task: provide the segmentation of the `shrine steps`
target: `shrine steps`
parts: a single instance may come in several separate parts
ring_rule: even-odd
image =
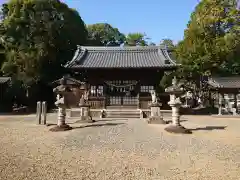
[[[125,109],[130,110],[128,109],[134,110],[138,109],[137,106],[106,106],[106,109],[114,109],[118,110]]]
[[[120,108],[114,107],[116,108],[100,109],[90,109],[90,113],[92,117],[97,118],[101,117],[104,118],[141,118],[143,113],[143,111],[139,109],[135,108],[126,108],[124,107]],[[80,117],[81,108],[72,108],[67,110],[67,116],[70,118],[76,118]],[[145,114],[146,113],[150,110],[145,110]]]
[[[121,108],[123,109],[108,109],[104,110],[104,117],[107,118],[141,118],[141,110],[137,109],[125,109]]]

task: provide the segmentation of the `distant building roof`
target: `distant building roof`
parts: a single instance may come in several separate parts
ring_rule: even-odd
[[[0,84],[3,84],[8,82],[11,81],[11,77],[0,77]]]
[[[232,77],[215,77],[209,78],[208,83],[211,86],[217,88],[221,88],[221,89],[225,88],[232,89],[240,89],[240,76],[236,76]]]
[[[170,57],[166,48],[157,46],[138,46],[132,47],[134,46],[120,47],[98,47],[82,46],[78,46],[78,47],[72,60],[65,65],[66,68],[124,68],[176,68],[177,64]]]

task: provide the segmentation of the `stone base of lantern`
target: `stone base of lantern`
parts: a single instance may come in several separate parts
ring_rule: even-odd
[[[76,123],[91,123],[95,122],[90,115],[90,106],[86,104],[82,105],[80,105],[81,110],[80,119],[75,122]]]
[[[70,130],[73,128],[66,124],[64,125],[56,126],[50,129],[50,131],[54,132],[61,131],[65,131]]]
[[[191,130],[187,129],[184,127],[180,125],[170,125],[164,129],[166,131],[170,133],[183,134],[192,134]]]
[[[163,119],[163,117],[160,111],[160,108],[162,104],[161,103],[157,103],[153,104],[154,103],[150,104],[151,114],[151,115],[147,122],[149,123],[147,124],[166,124],[166,123]]]
[[[166,124],[166,123],[163,119],[162,117],[158,116],[153,116],[149,118],[147,122],[149,123],[147,124]]]
[[[80,116],[80,119],[74,122],[77,123],[93,123],[97,121],[93,120],[91,116]]]

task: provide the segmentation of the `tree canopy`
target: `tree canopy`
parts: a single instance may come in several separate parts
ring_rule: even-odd
[[[175,47],[174,42],[173,44],[173,40],[169,39],[162,39],[162,42],[161,40],[160,45],[163,45],[170,49],[174,49]]]
[[[94,46],[118,46],[124,42],[125,40],[125,35],[121,33],[118,29],[113,27],[109,24],[105,23],[95,23],[97,24],[92,24],[87,26],[88,34],[88,44]]]
[[[192,14],[186,30],[185,29],[184,39],[178,45],[176,51],[179,62],[183,65],[182,72],[182,77],[189,77],[196,78],[197,76],[208,75],[206,76],[219,74],[224,75],[228,75],[239,74],[240,68],[239,50],[240,46],[240,35],[239,37],[240,29],[240,11],[236,9],[236,0],[202,0],[197,6],[195,10]]]
[[[6,75],[13,77],[24,82],[24,84],[29,85],[38,81],[44,81],[48,82],[53,80],[63,73],[62,65],[71,58],[72,54],[78,44],[85,44],[87,39],[87,31],[83,22],[77,11],[71,9],[65,4],[57,0],[52,1],[46,0],[39,1],[37,0],[11,0],[2,6],[2,11],[1,32],[2,41],[6,50],[6,61],[3,63],[2,70]],[[78,32],[76,36],[73,32]]]
[[[141,33],[130,33],[126,35],[126,41],[127,45],[132,46],[140,45],[141,46],[146,46],[147,44],[147,39],[145,34]]]

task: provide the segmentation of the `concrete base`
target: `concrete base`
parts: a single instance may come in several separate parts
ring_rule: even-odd
[[[185,134],[192,134],[192,132],[188,129],[187,129],[180,125],[170,125],[164,129],[166,131],[170,133]]]
[[[166,124],[166,123],[163,119],[162,117],[156,116],[154,117],[150,117],[147,122],[149,123],[147,124]]]
[[[66,124],[61,126],[56,126],[50,129],[50,131],[54,132],[63,131],[71,130],[73,128]]]
[[[97,121],[93,120],[91,116],[80,116],[80,119],[75,122],[76,123],[93,123]]]

